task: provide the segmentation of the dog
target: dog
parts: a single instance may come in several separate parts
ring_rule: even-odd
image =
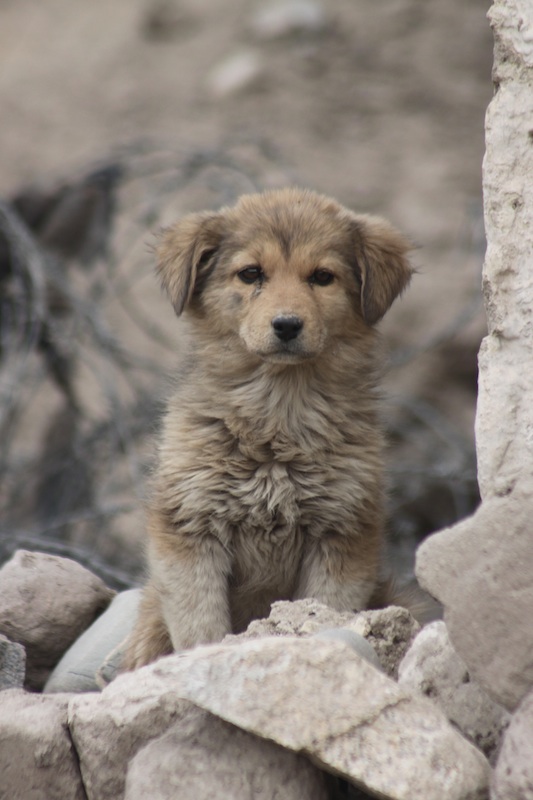
[[[178,382],[164,417],[147,513],[149,577],[123,666],[133,670],[171,652],[220,641],[227,633],[244,631],[252,619],[268,616],[272,601],[312,597],[340,611],[369,608],[379,586],[383,543],[383,437],[379,420],[379,339],[375,326],[412,277],[408,239],[380,217],[355,214],[332,199],[307,190],[290,188],[242,196],[234,207],[191,214],[165,231],[157,249],[159,277],[177,315],[183,315],[191,335]]]

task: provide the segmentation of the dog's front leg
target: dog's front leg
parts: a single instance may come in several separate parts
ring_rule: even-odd
[[[379,553],[379,535],[364,538],[357,535],[328,532],[319,537],[314,537],[306,546],[294,599],[313,598],[339,611],[352,611],[361,610],[366,607],[375,588],[377,580]]]
[[[137,669],[173,651],[179,651],[200,644],[220,641],[230,630],[230,616],[228,594],[228,578],[232,562],[227,550],[217,538],[210,534],[201,532],[185,534],[175,527],[165,515],[152,510],[148,519],[151,538],[149,557],[150,580],[144,589],[136,623],[130,637],[123,663],[123,670]]]
[[[160,597],[162,615],[167,628],[174,651],[186,649],[202,643],[219,642],[231,629],[228,592],[228,579],[231,569],[231,560],[228,552],[216,537],[208,533],[200,533],[193,535],[182,535],[178,531],[152,539],[149,555],[151,581]]]

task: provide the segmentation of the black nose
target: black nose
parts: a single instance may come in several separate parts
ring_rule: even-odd
[[[272,323],[271,323],[277,337],[282,341],[286,342],[296,338],[303,327],[303,322],[297,315],[285,316],[281,315],[272,319]]]

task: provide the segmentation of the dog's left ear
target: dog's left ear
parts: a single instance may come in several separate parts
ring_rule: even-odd
[[[361,310],[366,324],[373,325],[380,320],[396,298],[407,286],[414,271],[405,255],[414,247],[404,236],[386,221],[378,217],[353,215],[356,228],[356,252],[357,268],[361,284]]]
[[[203,279],[208,273],[223,238],[223,218],[221,213],[209,212],[201,212],[188,215],[171,227],[165,230],[156,249],[158,260],[156,270],[161,282],[171,301],[178,317],[190,302],[195,292],[199,291]]]

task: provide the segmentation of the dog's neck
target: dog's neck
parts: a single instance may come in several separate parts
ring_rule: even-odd
[[[223,359],[219,345],[213,349],[213,359],[209,358],[209,350],[203,349],[201,363],[202,377],[200,394],[196,398],[195,409],[199,416],[220,418],[239,443],[267,456],[268,452],[281,453],[288,461],[298,452],[314,453],[336,447],[331,434],[344,441],[353,429],[351,422],[356,415],[364,427],[376,429],[376,384],[375,347],[368,341],[363,349],[360,343],[339,343],[331,351],[317,359],[295,364],[269,363],[243,352],[241,358],[236,358],[234,347],[228,348],[231,357]]]

